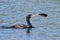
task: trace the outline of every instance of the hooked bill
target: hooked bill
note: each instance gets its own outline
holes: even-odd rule
[[[39,14],[38,15],[45,17],[49,16],[48,15],[43,13]]]

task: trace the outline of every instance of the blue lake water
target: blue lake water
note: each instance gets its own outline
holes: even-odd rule
[[[48,17],[44,17],[36,16],[31,18],[31,21],[32,25],[36,28],[34,28],[30,30],[30,34],[28,35],[26,32],[27,29],[1,29],[0,27],[0,40],[60,40],[60,0],[0,0],[0,26],[9,26],[20,23],[21,24],[26,24],[26,16],[29,14],[35,14],[44,13],[48,14]]]

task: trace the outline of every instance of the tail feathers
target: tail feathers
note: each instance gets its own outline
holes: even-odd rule
[[[0,28],[6,28],[4,29],[14,28],[14,26],[8,27],[10,26],[0,26]]]

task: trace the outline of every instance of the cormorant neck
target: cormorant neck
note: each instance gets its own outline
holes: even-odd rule
[[[32,23],[31,25],[29,16],[26,17],[26,21],[27,23],[29,28],[32,28]]]

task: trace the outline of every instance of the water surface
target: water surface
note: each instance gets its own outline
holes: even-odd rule
[[[44,18],[46,17],[40,17],[38,16],[31,18],[31,22],[34,27],[37,27],[30,30],[32,32],[28,35],[26,32],[27,29],[1,29],[0,27],[0,40],[60,40],[60,0],[0,0],[0,26],[10,26],[18,23],[22,24],[26,24],[26,16],[29,14],[35,14],[44,13],[48,14],[48,17]]]

